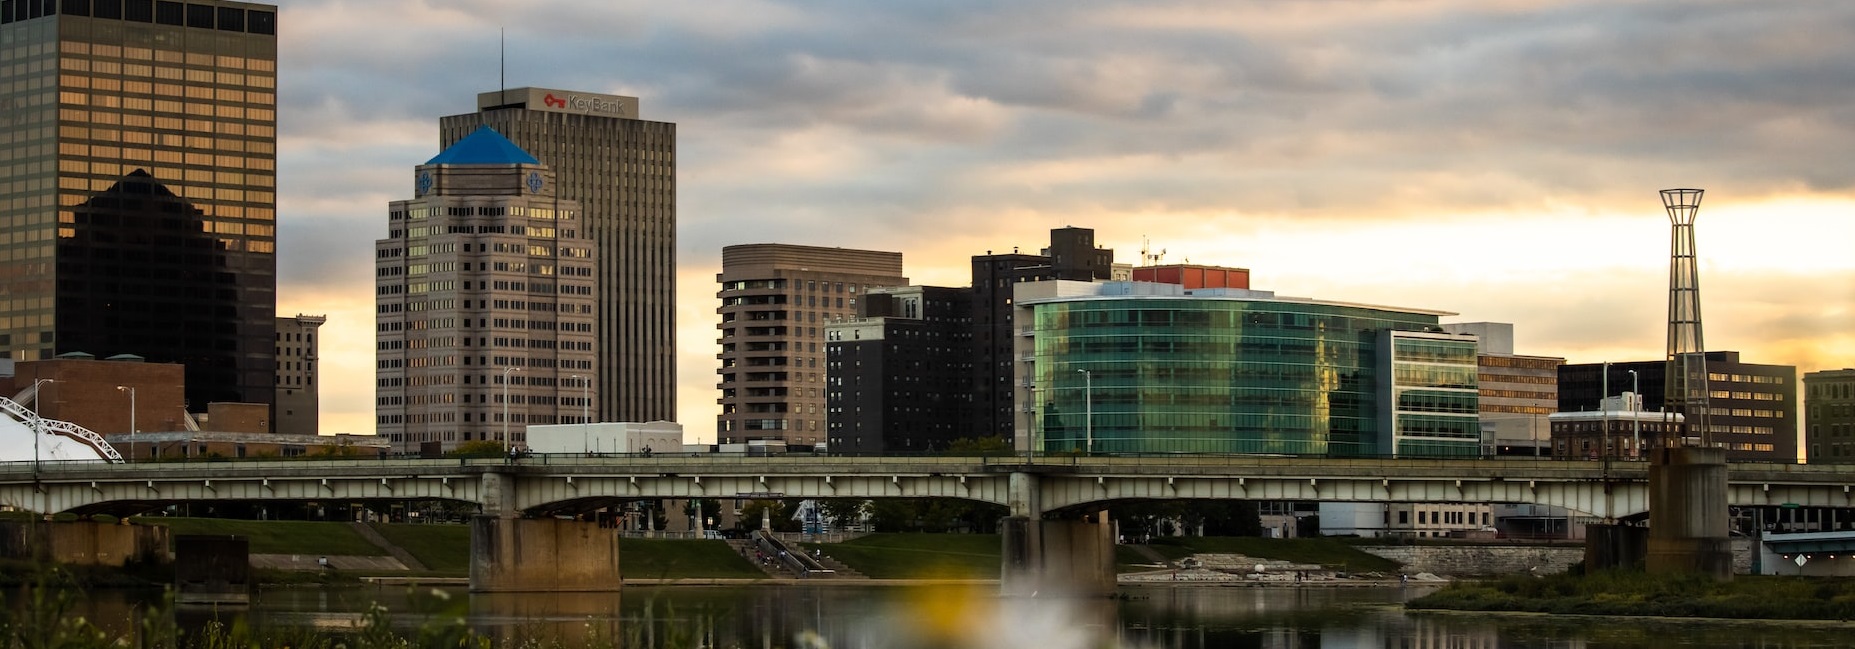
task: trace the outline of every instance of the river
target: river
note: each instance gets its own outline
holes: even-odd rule
[[[809,648],[913,648],[940,647],[1074,649],[1106,647],[1189,649],[1232,648],[1283,649],[1341,648],[1488,649],[1496,648],[1551,649],[1684,647],[1705,648],[1791,648],[1847,646],[1851,637],[1842,625],[1809,623],[1763,623],[1403,612],[1396,604],[1427,591],[1422,588],[1341,588],[1131,587],[1115,600],[1001,599],[993,587],[948,585],[924,587],[794,586],[718,587],[635,587],[609,594],[472,595],[456,589],[386,587],[265,589],[248,610],[186,610],[179,615],[182,627],[197,626],[210,617],[240,618],[258,630],[313,627],[338,632],[357,623],[373,605],[383,606],[391,625],[407,632],[462,623],[509,646],[525,639],[556,639],[566,646]],[[97,591],[79,601],[80,611],[107,625],[151,604],[148,592]]]

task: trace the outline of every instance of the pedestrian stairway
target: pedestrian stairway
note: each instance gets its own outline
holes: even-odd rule
[[[770,577],[791,579],[800,577],[795,572],[776,561],[761,563],[756,560],[756,547],[752,539],[730,539],[726,542],[735,552],[758,567]],[[829,556],[816,556],[816,560],[835,573],[829,577],[815,576],[812,579],[854,579],[865,580],[870,578]]]

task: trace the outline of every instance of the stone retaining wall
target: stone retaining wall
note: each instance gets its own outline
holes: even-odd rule
[[[1581,546],[1501,545],[1406,545],[1360,547],[1363,551],[1401,563],[1408,573],[1426,572],[1451,576],[1490,576],[1528,572],[1530,568],[1537,567],[1540,574],[1560,573],[1583,561],[1585,549]],[[1735,574],[1750,574],[1752,566],[1752,539],[1735,536],[1733,543],[1733,567]]]
[[[1584,548],[1580,546],[1517,545],[1513,546],[1469,545],[1406,545],[1402,546],[1376,546],[1360,547],[1362,551],[1401,563],[1405,572],[1411,574],[1426,572],[1447,576],[1489,576],[1524,573],[1536,567],[1539,574],[1563,573],[1571,565],[1581,563],[1584,557]]]

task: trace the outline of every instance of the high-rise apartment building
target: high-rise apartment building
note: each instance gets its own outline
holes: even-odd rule
[[[1812,464],[1855,464],[1855,368],[1812,372],[1803,375],[1805,390],[1805,442],[1808,453],[1807,461]]]
[[[448,147],[487,124],[552,169],[558,179],[561,199],[577,201],[584,211],[582,234],[591,240],[596,251],[596,328],[601,347],[596,365],[596,415],[600,421],[676,421],[676,349],[675,318],[676,224],[675,123],[641,120],[638,98],[541,88],[518,88],[478,94],[478,112],[445,117],[440,120],[441,147]]]
[[[1695,417],[1684,418],[1685,435],[1695,445],[1707,440],[1725,450],[1728,461],[1797,462],[1797,374],[1794,366],[1743,363],[1737,351],[1709,351],[1704,353],[1708,388],[1706,431],[1696,430]],[[1562,412],[1598,410],[1601,398],[1641,389],[1643,410],[1680,412],[1665,405],[1665,378],[1669,364],[1666,360],[1608,363],[1608,394],[1603,393],[1605,363],[1563,365],[1559,372],[1559,407]]]
[[[1096,247],[1092,228],[1065,227],[1051,230],[1050,246],[1037,255],[1019,253],[973,256],[972,261],[973,377],[972,382],[974,422],[970,436],[1011,438],[1015,427],[1013,372],[1014,363],[1013,296],[1017,284],[1047,280],[1096,281],[1111,279],[1113,269],[1113,250]]]
[[[597,399],[578,382],[584,376],[597,385],[595,316],[596,258],[591,241],[581,232],[580,204],[557,193],[555,173],[492,129],[484,126],[415,169],[415,198],[390,203],[389,236],[376,242],[376,429],[398,450],[423,450],[426,442],[448,449],[466,441],[497,441],[523,447],[527,424],[580,423],[583,399]]]
[[[829,447],[836,454],[918,453],[945,449],[956,440],[970,437],[971,289],[925,286],[874,288],[859,303],[859,316],[826,327]]]
[[[720,406],[716,437],[721,444],[763,440],[783,440],[789,444],[809,445],[827,441],[826,326],[857,315],[858,300],[874,288],[906,285],[901,253],[779,244],[751,244],[724,247],[719,280],[721,365],[719,370]]]
[[[318,340],[318,330],[326,321],[326,317],[300,314],[293,317],[280,317],[276,319],[276,349],[277,363],[274,431],[278,433],[313,435],[319,434]]]
[[[47,359],[73,351],[100,357],[132,353],[153,362],[185,365],[187,405],[198,412],[212,402],[274,402],[276,36],[278,11],[271,5],[223,1],[98,0],[86,2],[0,1],[0,241],[0,354],[19,360]]]

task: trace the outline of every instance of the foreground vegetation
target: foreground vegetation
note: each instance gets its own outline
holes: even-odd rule
[[[1855,618],[1855,580],[1815,578],[1741,576],[1727,583],[1696,575],[1653,575],[1632,571],[1606,571],[1585,575],[1562,574],[1543,577],[1512,576],[1490,581],[1459,582],[1407,603],[1407,608],[1421,610],[1502,611],[1566,614],[1767,619],[1844,620]]]
[[[225,649],[269,647],[288,647],[300,649],[404,649],[421,648],[488,649],[495,647],[519,647],[523,649],[599,649],[638,646],[643,638],[602,635],[597,627],[588,624],[584,632],[570,638],[550,637],[520,630],[491,637],[468,627],[464,620],[469,611],[468,600],[439,591],[412,591],[411,610],[393,614],[378,604],[368,611],[355,628],[336,631],[300,627],[254,630],[240,619],[229,625],[214,619],[197,628],[180,626],[172,603],[141,609],[125,631],[111,631],[78,614],[81,593],[65,572],[41,570],[33,586],[10,592],[0,604],[0,649]],[[668,635],[658,637],[660,647],[700,646],[692,632],[670,626]],[[397,623],[409,616],[421,623],[409,629]]]

